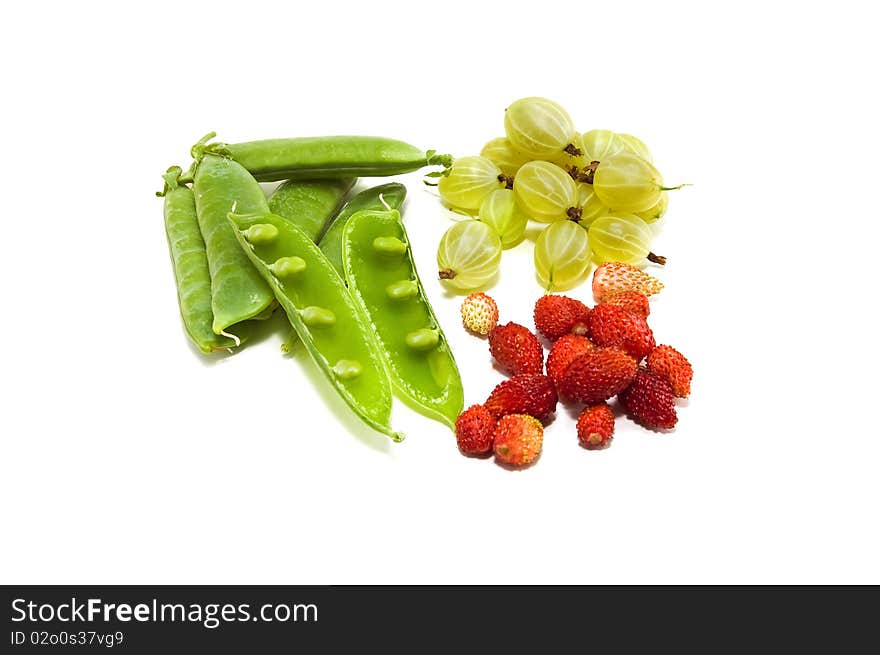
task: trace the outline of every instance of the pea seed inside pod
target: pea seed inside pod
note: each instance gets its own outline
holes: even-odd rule
[[[344,380],[348,380],[356,378],[361,374],[363,369],[361,363],[355,360],[351,360],[339,359],[333,367],[333,371],[337,378]]]
[[[419,292],[418,283],[413,280],[400,280],[391,284],[386,287],[386,293],[389,298],[393,300],[401,300],[417,296]]]
[[[401,255],[406,253],[407,249],[407,244],[396,237],[378,237],[373,240],[373,249],[380,253],[391,255]]]
[[[300,257],[294,256],[280,258],[268,266],[269,270],[277,277],[282,278],[294,276],[300,273],[306,269],[306,262]]]
[[[300,310],[300,316],[305,324],[310,327],[326,327],[333,326],[336,322],[336,315],[330,310],[322,307],[314,306],[310,306]]]
[[[250,243],[257,245],[271,242],[276,239],[279,233],[277,227],[271,224],[256,224],[243,231],[243,234]]]
[[[416,351],[427,351],[436,347],[439,342],[439,334],[436,329],[422,328],[407,334],[405,338],[406,345]]]

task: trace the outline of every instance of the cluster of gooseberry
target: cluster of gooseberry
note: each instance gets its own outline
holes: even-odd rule
[[[592,263],[615,261],[637,266],[649,261],[662,264],[665,259],[650,252],[655,230],[652,225],[664,215],[668,202],[667,191],[677,187],[666,187],[646,145],[635,136],[601,129],[578,133],[570,116],[561,105],[545,98],[529,97],[515,101],[506,109],[504,123],[506,136],[489,140],[478,156],[460,157],[440,178],[437,185],[442,201],[453,210],[473,217],[456,223],[442,237],[438,250],[439,277],[454,290],[466,292],[486,286],[498,271],[502,250],[522,241],[529,219],[545,224],[535,242],[534,263],[538,279],[547,290],[563,290],[576,286],[588,276]]]

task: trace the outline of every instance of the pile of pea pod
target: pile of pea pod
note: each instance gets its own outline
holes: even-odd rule
[[[427,166],[450,167],[453,158],[387,138],[342,136],[273,139],[234,144],[211,143],[213,132],[192,147],[193,164],[186,172],[174,165],[164,174],[164,218],[183,324],[192,342],[204,353],[235,350],[246,341],[254,321],[266,319],[280,306],[292,326],[292,340],[301,342],[334,389],[365,424],[399,442],[404,437],[390,425],[393,392],[422,413],[452,426],[463,406],[462,384],[456,363],[417,274],[400,211],[407,189],[396,181],[370,188],[347,198],[358,177],[379,177],[411,172]],[[284,180],[268,198],[258,182]]]

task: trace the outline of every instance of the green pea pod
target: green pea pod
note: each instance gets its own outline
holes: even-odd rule
[[[343,281],[317,246],[303,231],[282,217],[267,213],[244,215],[229,213],[228,221],[242,250],[272,289],[313,360],[352,410],[368,425],[398,442],[404,437],[390,428],[390,416],[392,405],[391,384],[369,322],[346,289]]]
[[[269,212],[268,205],[261,187],[243,167],[234,161],[207,153],[197,161],[193,184],[199,227],[204,238],[211,279],[213,321],[212,328],[216,334],[226,334],[229,327],[246,320],[267,317],[275,300],[271,289],[241,250],[226,215],[234,209],[242,213]]]
[[[405,186],[399,183],[392,182],[364,190],[353,197],[342,209],[333,220],[318,242],[319,246],[340,275],[344,275],[342,252],[342,237],[345,226],[349,218],[358,211],[367,210],[400,209],[405,201],[407,191]]]
[[[355,182],[356,178],[342,178],[334,180],[289,180],[279,186],[270,197],[268,203],[270,211],[291,221],[306,233],[313,241],[317,241],[328,223],[336,214],[344,198]]]
[[[277,188],[268,201],[271,212],[289,220],[306,233],[312,240],[316,242],[329,222],[333,220],[346,194],[356,182],[356,178],[344,178],[337,180],[288,180]],[[281,347],[283,353],[291,353],[298,340],[297,332],[292,328]]]
[[[407,235],[398,211],[367,211],[357,213],[348,219],[343,236],[343,258],[346,277],[351,295],[358,300],[370,318],[389,367],[393,385],[414,408],[453,427],[463,407],[463,391],[460,376],[454,358],[421,284],[412,258]]]
[[[189,188],[179,183],[181,168],[174,166],[168,169],[164,177],[165,183],[164,191],[160,195],[164,195],[164,220],[167,238],[176,281],[179,307],[185,329],[193,343],[204,353],[232,347],[234,343],[232,339],[215,334],[212,329],[213,315],[211,304],[211,279],[204,241],[199,230],[194,195]]]
[[[404,142],[388,138],[368,136],[334,136],[270,139],[233,144],[207,143],[216,134],[210,133],[192,147],[192,155],[197,160],[205,153],[219,154],[233,159],[241,164],[259,181],[273,181],[298,178],[303,179],[388,176],[415,171],[424,167],[438,165],[448,169],[452,163],[451,155],[438,155],[433,149],[426,152]]]

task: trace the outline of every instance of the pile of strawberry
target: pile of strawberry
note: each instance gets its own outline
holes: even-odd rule
[[[456,435],[459,448],[465,455],[486,455],[493,452],[497,460],[511,466],[527,466],[539,457],[543,441],[543,422],[555,412],[558,400],[584,405],[576,425],[580,443],[590,450],[609,446],[616,418],[608,401],[615,397],[627,416],[651,430],[671,430],[677,422],[675,399],[689,396],[693,370],[686,358],[671,346],[657,345],[646,319],[650,312],[648,297],[662,290],[662,283],[635,267],[615,262],[600,265],[594,273],[592,288],[596,304],[592,309],[576,299],[561,295],[546,295],[537,300],[534,310],[535,328],[551,345],[545,364],[544,349],[537,335],[522,325],[511,322],[499,326],[496,302],[484,293],[471,294],[462,305],[463,324],[474,333],[488,337],[489,349],[498,367],[512,377],[496,386],[485,403],[467,408],[456,420]]]

